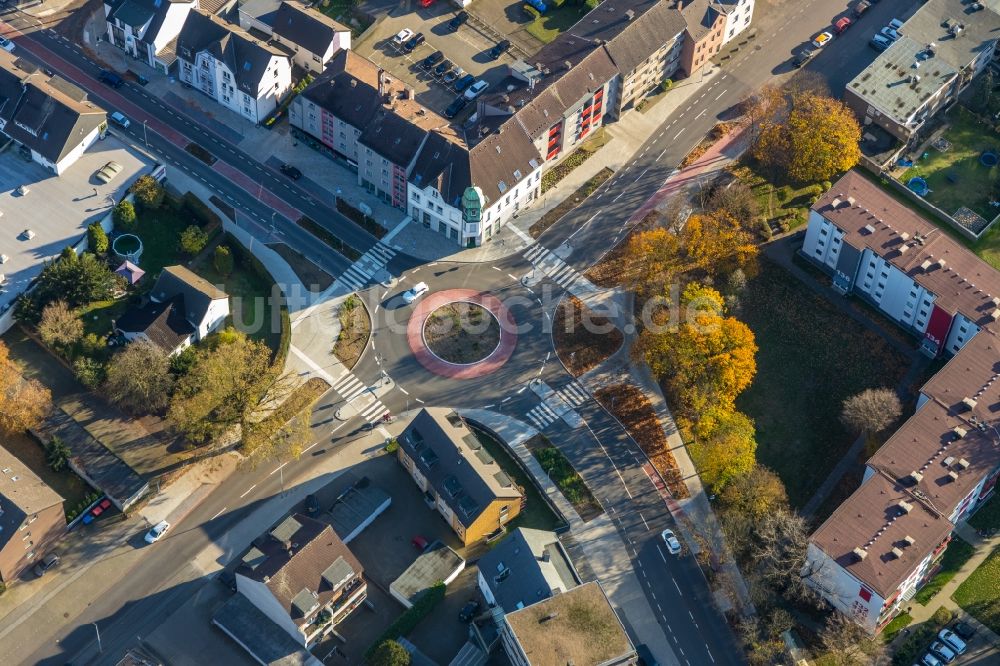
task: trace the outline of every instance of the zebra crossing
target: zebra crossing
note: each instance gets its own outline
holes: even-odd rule
[[[535,267],[543,272],[561,287],[576,296],[582,298],[597,291],[596,287],[587,279],[555,254],[538,243],[534,243],[524,251],[524,255]]]
[[[369,386],[348,371],[334,383],[333,388],[344,398],[345,402],[349,404],[364,393],[369,391]],[[381,419],[389,410],[374,394],[369,392],[373,401],[367,405],[357,408],[362,417],[369,423],[373,423]]]
[[[535,426],[540,431],[559,418],[557,414],[544,403],[541,403],[527,412],[526,416]]]
[[[579,382],[574,380],[563,388],[555,391],[555,393],[568,403],[571,407],[576,408],[589,400],[590,396]]]
[[[384,240],[380,240],[353,264],[338,278],[353,291],[359,290],[366,286],[373,275],[387,264],[397,253],[395,249],[386,244]]]

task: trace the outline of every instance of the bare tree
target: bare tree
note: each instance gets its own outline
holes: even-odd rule
[[[160,412],[167,407],[173,385],[173,377],[170,372],[170,360],[162,349],[153,343],[145,340],[139,340],[129,344],[112,359],[107,370],[107,377],[104,388],[105,394],[110,401],[131,412],[144,413]]]
[[[70,309],[65,301],[59,300],[46,305],[42,312],[38,328],[39,334],[46,345],[62,347],[71,345],[81,338],[84,332],[84,324],[78,315]]]
[[[828,619],[824,628],[820,635],[820,639],[827,652],[827,659],[838,666],[864,666],[877,663],[885,653],[885,646],[881,638],[871,634],[843,614],[834,612]]]
[[[710,213],[720,210],[727,212],[745,228],[749,228],[757,218],[759,212],[756,198],[752,190],[744,181],[734,180],[727,184],[717,186],[708,190],[703,205]]]
[[[805,583],[819,572],[813,570],[817,566],[807,562],[806,558],[810,528],[802,517],[787,509],[780,508],[763,516],[755,531],[755,538],[750,546],[752,558],[755,564],[755,573],[765,585],[778,594],[790,599],[816,603],[817,593]]]
[[[787,112],[787,104],[783,93],[780,88],[774,85],[769,84],[759,88],[748,95],[741,104],[741,124],[748,130],[749,146],[755,145],[764,126],[772,122],[779,116]]]
[[[841,414],[841,420],[845,426],[854,431],[862,433],[872,434],[882,431],[901,416],[902,410],[901,404],[896,392],[888,388],[877,389],[867,389],[850,397],[844,401]]]

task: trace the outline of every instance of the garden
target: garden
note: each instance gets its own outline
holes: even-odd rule
[[[428,348],[435,356],[449,363],[458,364],[469,364],[479,362],[492,354],[499,345],[501,334],[499,322],[493,314],[483,306],[468,302],[454,302],[442,306],[434,310],[427,318],[424,324],[423,335]]]
[[[356,294],[352,294],[343,301],[338,310],[338,316],[341,328],[333,348],[333,354],[339,360],[350,370],[354,368],[361,356],[371,333],[371,320],[366,308],[360,298]]]
[[[522,5],[526,12],[531,15],[532,21],[527,27],[527,32],[544,44],[550,43],[563,32],[569,29],[597,4],[595,0],[547,0],[545,3],[547,8],[544,14],[540,13],[533,7],[527,4]]]
[[[952,597],[964,610],[995,632],[1000,633],[1000,547],[997,547],[991,554],[957,589]]]

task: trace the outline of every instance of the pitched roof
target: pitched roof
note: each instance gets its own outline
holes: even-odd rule
[[[506,612],[511,612],[573,588],[581,583],[567,554],[560,543],[557,535],[553,532],[524,528],[518,528],[480,558],[478,565],[480,573],[490,589],[498,605]]]
[[[0,445],[0,544],[5,544],[10,539],[19,534],[18,529],[24,519],[54,505],[61,505],[63,498],[50,487],[26,465],[9,451]]]
[[[463,420],[452,410],[444,408],[422,408],[399,437],[400,445],[441,497],[452,509],[463,525],[470,526],[487,507],[497,500],[522,497],[519,490],[485,450]]]
[[[210,283],[183,266],[176,265],[165,267],[158,277],[150,293],[150,298],[161,303],[173,299],[177,296],[183,296],[183,313],[188,322],[196,326],[203,321],[212,302],[216,300],[228,298],[226,292]]]
[[[122,23],[138,29],[150,22],[147,30],[143,37],[143,41],[147,43],[153,43],[164,21],[168,11],[172,5],[189,4],[193,6],[199,5],[193,0],[107,0],[110,10],[107,17],[108,22],[114,23],[116,19]]]
[[[131,262],[126,259],[114,272],[119,275],[120,275],[126,279],[131,286],[135,284],[146,274],[143,270]]]
[[[288,58],[280,49],[259,40],[236,25],[228,23],[217,16],[196,10],[189,12],[177,38],[177,56],[193,64],[199,52],[208,52],[216,59],[224,63],[232,73],[238,88],[255,96],[272,58],[277,57]]]
[[[851,170],[814,204],[813,209],[844,232],[844,242],[860,250],[869,248],[884,258],[919,284],[936,295],[935,305],[952,314],[959,313],[980,326],[994,322],[991,313],[997,309],[992,299],[1000,296],[1000,274],[944,232],[895,199],[860,173]]]
[[[184,317],[185,299],[183,293],[161,302],[149,301],[143,305],[131,307],[116,322],[116,328],[124,333],[143,333],[153,343],[168,353],[175,350],[194,334],[196,328]]]
[[[628,74],[666,43],[685,30],[686,24],[683,15],[668,3],[661,0],[607,0],[576,23],[567,33],[594,41],[603,40],[612,59],[623,74]]]
[[[726,13],[727,8],[714,0],[682,0],[680,11],[685,19],[689,33],[694,41],[700,41],[712,28],[720,15]]]
[[[274,33],[314,54],[325,54],[337,32],[350,32],[350,29],[329,17],[295,0],[284,0],[273,17],[272,29]]]
[[[323,664],[307,650],[293,639],[286,630],[278,625],[242,594],[234,594],[212,615],[212,622],[232,637],[253,656],[268,666],[319,666]]]
[[[0,55],[0,125],[4,134],[29,147],[51,162],[58,163],[80,144],[89,135],[106,121],[106,112],[88,99],[83,91],[59,77],[50,77],[34,66],[18,59],[4,50]]]
[[[329,525],[300,514],[295,514],[286,518],[265,537],[256,541],[256,545],[245,558],[236,573],[264,583],[289,614],[292,620],[299,625],[307,623],[310,615],[315,609],[324,605],[343,592],[343,585],[354,577],[361,578],[363,571],[362,566]]]

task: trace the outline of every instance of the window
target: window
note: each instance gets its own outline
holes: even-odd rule
[[[420,201],[420,196],[417,192],[413,192],[411,197],[413,201],[419,203]]]

